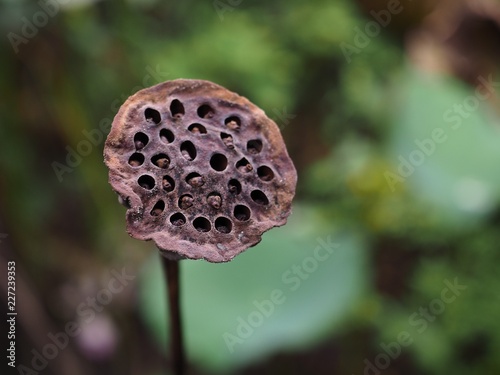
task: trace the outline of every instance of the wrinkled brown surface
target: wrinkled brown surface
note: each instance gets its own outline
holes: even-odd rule
[[[174,258],[205,259],[212,262],[225,262],[260,241],[262,233],[273,227],[284,225],[291,209],[297,177],[277,125],[257,107],[244,98],[208,81],[194,80],[173,80],[137,92],[124,103],[115,118],[104,148],[105,162],[109,169],[109,182],[127,207],[127,230],[132,237],[143,240],[153,240],[164,255]],[[232,186],[235,179],[241,186],[241,190]]]

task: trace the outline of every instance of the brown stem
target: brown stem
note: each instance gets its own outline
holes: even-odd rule
[[[170,317],[170,342],[173,361],[173,366],[175,375],[183,375],[185,370],[185,362],[182,329],[181,311],[180,307],[179,288],[180,281],[179,276],[179,261],[169,259],[163,256],[161,256],[163,260],[163,266],[167,281],[169,313]]]

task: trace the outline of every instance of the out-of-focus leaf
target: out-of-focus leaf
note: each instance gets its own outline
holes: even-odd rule
[[[364,288],[366,280],[364,241],[354,233],[323,224],[312,209],[296,208],[286,227],[269,232],[257,247],[246,252],[228,264],[212,264],[201,261],[182,261],[182,293],[185,321],[186,341],[190,358],[211,369],[222,370],[244,364],[256,359],[269,356],[274,352],[297,348],[312,344],[326,335],[346,316]],[[164,344],[166,335],[165,291],[159,259],[156,255],[145,265],[141,285],[141,310],[146,322],[156,338]],[[328,243],[328,238],[334,245],[332,254],[319,261],[327,253],[323,249],[315,256],[315,250],[324,241]],[[239,335],[238,330],[242,320],[254,324],[246,334]],[[277,289],[283,295],[278,304],[266,302]],[[258,304],[266,305],[269,313],[265,316],[259,311]],[[302,272],[303,281],[297,276],[298,272]],[[299,267],[303,271],[295,271],[294,267]]]
[[[495,124],[498,120],[489,109],[488,103],[478,97],[476,93],[453,79],[413,72],[408,75],[404,91],[405,100],[390,136],[389,147],[394,163],[394,172],[403,178],[392,185],[396,188],[402,184],[408,184],[417,196],[428,200],[440,208],[444,219],[454,222],[469,223],[468,218],[473,217],[479,218],[485,216],[500,198],[500,175],[497,170],[500,159],[500,132]]]

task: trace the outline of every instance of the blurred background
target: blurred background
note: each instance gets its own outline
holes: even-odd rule
[[[16,363],[19,374],[169,374],[171,361],[166,348],[168,327],[160,262],[153,244],[131,239],[125,232],[125,212],[108,184],[101,150],[111,122],[122,102],[137,90],[172,78],[209,79],[245,96],[264,110],[279,125],[299,174],[298,190],[289,224],[265,234],[261,243],[226,265],[184,260],[181,265],[184,322],[190,374],[444,374],[500,374],[500,276],[499,272],[500,216],[500,1],[486,0],[273,1],[225,0],[167,2],[158,0],[2,0],[0,15],[2,42],[1,65],[0,252],[2,283],[1,311],[7,311],[6,262],[16,260]]]

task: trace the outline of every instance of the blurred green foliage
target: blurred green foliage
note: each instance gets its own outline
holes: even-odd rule
[[[286,228],[271,231],[265,235],[261,245],[226,264],[211,264],[204,262],[182,262],[183,307],[188,347],[192,358],[219,372],[254,361],[261,357],[267,357],[277,350],[286,350],[303,348],[318,340],[323,339],[342,323],[346,314],[352,311],[355,302],[366,288],[366,257],[365,246],[359,235],[324,223],[312,209],[297,207]],[[159,341],[164,343],[166,327],[165,289],[161,267],[155,255],[145,265],[141,287],[141,308],[147,322]],[[277,303],[272,300],[273,292],[278,295]]]
[[[217,265],[183,261],[183,301],[189,357],[200,371],[233,371],[266,361],[270,373],[286,373],[273,365],[274,354],[325,351],[334,358],[315,367],[314,373],[360,373],[384,351],[381,345],[395,342],[400,332],[409,332],[413,341],[391,360],[387,374],[498,373],[500,369],[499,276],[499,251],[500,144],[497,88],[465,116],[452,120],[445,114],[475,94],[474,88],[455,73],[431,73],[411,63],[396,29],[386,28],[347,63],[339,44],[353,42],[355,26],[363,29],[367,22],[355,2],[319,0],[310,4],[296,0],[223,2],[227,7],[217,8],[213,2],[109,1],[74,0],[67,3],[15,53],[7,38],[0,59],[2,172],[0,230],[9,234],[8,244],[52,321],[62,326],[69,316],[62,314],[66,301],[56,291],[82,277],[125,264],[141,275],[136,297],[123,304],[108,307],[123,335],[118,357],[141,374],[158,373],[161,364],[127,355],[144,347],[161,359],[166,331],[162,278],[154,249],[125,235],[124,213],[107,183],[107,171],[102,162],[103,128],[108,127],[120,104],[138,89],[172,78],[209,79],[245,96],[265,110],[279,125],[300,174],[295,212],[288,225],[264,235],[263,242],[229,264]],[[274,289],[288,290],[281,277],[292,265],[301,263],[316,246],[316,239],[331,235],[341,250],[318,267],[262,325],[231,354],[224,341],[223,332],[235,332],[238,317],[253,312],[253,301],[268,298]],[[41,10],[39,2],[2,1],[0,16],[2,34],[22,33],[23,17],[29,20]],[[411,317],[440,297],[448,279],[468,286],[419,332]],[[102,138],[58,180],[53,162],[67,164],[68,153],[74,152],[91,133]],[[93,373],[125,373],[113,360],[105,370],[89,360]],[[418,147],[441,128],[446,140]],[[401,178],[401,157],[410,173]],[[30,333],[25,332],[24,347],[31,348]],[[290,365],[288,373],[301,373],[301,368]],[[20,357],[29,363],[29,349]]]

